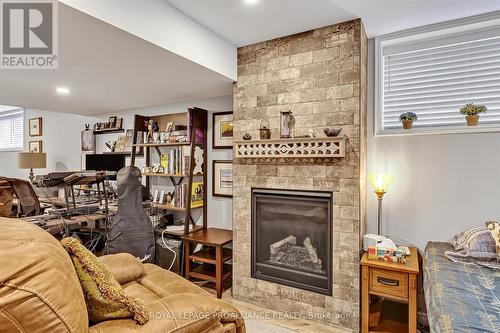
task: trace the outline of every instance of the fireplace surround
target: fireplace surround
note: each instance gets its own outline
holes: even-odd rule
[[[332,294],[331,282],[332,270],[331,264],[332,258],[332,220],[331,216],[332,198],[332,192],[297,191],[253,188],[252,193],[252,277],[319,293],[328,295]]]
[[[361,251],[361,236],[366,231],[366,111],[367,39],[360,20],[353,20],[293,35],[238,48],[238,80],[234,86],[233,133],[235,138],[233,168],[233,298],[300,315],[354,332],[359,332],[359,301],[360,285],[359,262]],[[331,230],[325,233],[331,237],[332,248],[330,261],[321,251],[323,247],[311,234],[305,243],[306,233],[293,230],[285,231],[276,229],[278,235],[266,241],[259,262],[282,265],[288,263],[292,255],[299,253],[304,263],[306,250],[312,246],[321,262],[321,270],[328,272],[327,261],[331,270],[330,292],[307,289],[302,285],[273,280],[276,270],[266,271],[252,263],[252,245],[255,234],[252,223],[252,192],[256,189],[273,190],[277,189],[309,193],[328,193],[332,197],[330,222]],[[253,139],[251,145],[258,141],[260,124],[263,119],[269,122],[272,140],[261,140],[258,145],[274,143],[281,147],[312,132],[320,140],[325,137],[324,128],[341,128],[344,136],[342,154],[307,156],[279,152],[278,156],[248,156],[238,150],[239,141],[248,133]],[[280,139],[280,113],[291,111],[294,118],[294,139]],[[271,258],[271,244],[277,249]],[[319,266],[311,250],[312,260]],[[270,222],[267,228],[275,228],[274,224]],[[300,282],[298,275],[293,282]]]

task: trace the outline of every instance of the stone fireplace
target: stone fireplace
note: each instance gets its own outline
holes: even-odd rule
[[[288,311],[355,331],[359,330],[359,280],[360,236],[366,229],[366,78],[367,40],[360,19],[239,48],[238,53],[238,80],[234,87],[234,138],[239,141],[248,132],[254,140],[259,139],[259,129],[262,120],[268,121],[273,139],[280,139],[280,112],[292,111],[293,120],[293,134],[296,138],[313,132],[316,137],[324,137],[323,128],[342,128],[341,135],[345,135],[345,153],[338,157],[277,157],[234,158],[233,177],[233,297],[282,311]]]
[[[326,192],[318,192],[260,189],[252,189],[252,277],[323,294],[331,295],[332,221],[331,217],[332,193]]]

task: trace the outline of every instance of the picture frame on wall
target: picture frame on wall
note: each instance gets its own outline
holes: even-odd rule
[[[212,196],[229,197],[233,197],[233,162],[230,160],[214,160],[212,170]]]
[[[36,118],[29,119],[29,136],[33,137],[36,136],[42,136],[42,118],[40,117]]]
[[[42,153],[42,146],[43,144],[41,140],[37,141],[29,141],[29,152],[34,153]]]
[[[212,149],[232,149],[233,145],[233,111],[229,111],[225,112],[213,113],[212,134]]]

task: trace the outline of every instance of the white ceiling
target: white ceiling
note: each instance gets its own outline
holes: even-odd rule
[[[115,112],[120,110],[223,95],[232,94],[232,80],[175,54],[63,4],[59,2],[59,70],[0,70],[0,104],[86,115]],[[58,86],[65,86],[71,89],[71,93],[66,96],[57,95],[54,89]]]
[[[493,11],[500,10],[500,0],[260,0],[256,3],[250,5],[243,0],[165,0],[170,4],[237,46],[249,45],[254,43],[309,30],[356,18],[362,18],[369,38],[401,30]]]

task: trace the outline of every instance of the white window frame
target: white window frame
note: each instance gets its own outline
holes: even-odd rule
[[[18,107],[8,111],[16,111],[20,110],[22,111],[23,127],[22,125],[23,130],[22,139],[22,145],[21,147],[11,148],[0,148],[0,152],[17,152],[24,151],[26,143],[25,141],[26,135],[25,136],[26,130],[26,113],[24,108],[22,107]]]
[[[375,99],[374,136],[426,135],[445,134],[478,133],[483,133],[500,132],[500,124],[480,124],[476,127],[467,127],[464,120],[464,126],[413,128],[412,130],[396,129],[382,129],[383,118],[384,76],[383,70],[384,60],[383,53],[384,47],[403,43],[423,41],[438,37],[444,34],[456,34],[479,31],[496,27],[500,27],[500,11],[489,13],[425,26],[406,30],[385,35],[375,38]]]

